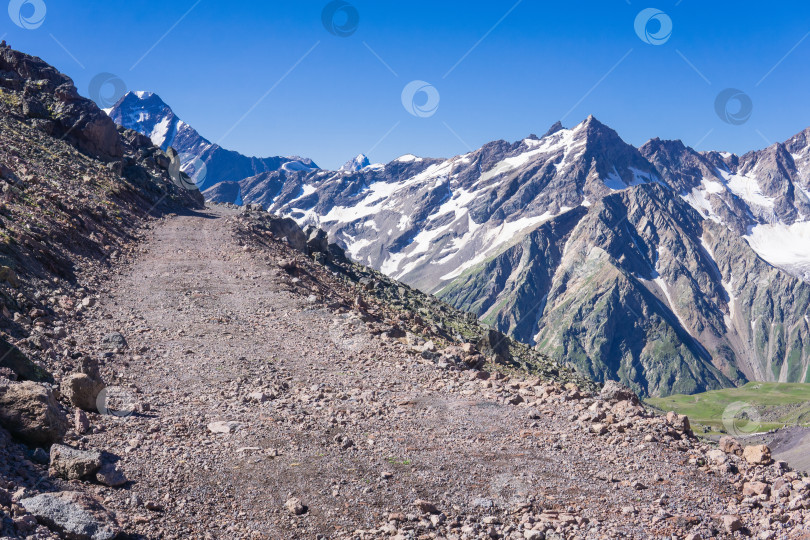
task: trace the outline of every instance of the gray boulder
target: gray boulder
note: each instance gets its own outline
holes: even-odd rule
[[[50,468],[49,472],[51,476],[63,478],[69,480],[77,480],[89,477],[99,471],[102,466],[102,456],[101,452],[80,450],[69,446],[59,444],[55,444],[51,447],[50,456]]]
[[[296,250],[304,253],[308,253],[307,237],[297,223],[292,218],[275,218],[270,220],[269,225],[269,230],[278,238],[286,238],[289,245]]]
[[[29,381],[18,383],[10,383],[0,384],[0,424],[13,434],[28,443],[35,444],[51,444],[61,440],[67,431],[68,427],[68,420],[59,408],[51,390],[39,384]]]
[[[96,480],[100,483],[112,487],[119,487],[127,483],[128,479],[125,474],[117,464],[109,462],[102,465],[101,469],[96,474]]]
[[[113,332],[105,336],[102,340],[102,345],[108,350],[125,349],[128,345],[126,340],[122,334],[117,332]]]
[[[329,244],[327,233],[321,229],[316,228],[312,228],[307,231],[307,246],[310,253],[327,253]]]
[[[20,504],[41,523],[68,539],[77,540],[110,540],[120,536],[121,532],[114,515],[104,508],[98,500],[84,493],[63,491],[65,492],[47,493],[20,500]]]

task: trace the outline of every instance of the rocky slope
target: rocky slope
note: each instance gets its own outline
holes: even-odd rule
[[[175,115],[171,108],[162,101],[158,95],[148,92],[129,92],[110,109],[105,111],[117,124],[145,135],[150,138],[155,145],[165,150],[171,147],[181,154],[183,170],[195,179],[198,187],[204,190],[220,182],[236,181],[262,173],[286,168],[309,169],[317,169],[316,165],[308,158],[292,157],[275,157],[263,158],[249,157],[226,149],[202,137],[195,129]]]
[[[145,230],[132,257],[112,271],[83,325],[70,330],[78,349],[106,358],[99,373],[121,399],[116,408],[88,412],[65,432],[65,445],[51,447],[50,470],[31,462],[27,473],[40,484],[16,476],[1,507],[12,516],[5,534],[33,533],[42,537],[70,526],[52,508],[80,509],[98,538],[108,538],[120,530],[141,538],[347,538],[414,537],[542,539],[606,537],[649,538],[651,532],[687,538],[799,538],[810,529],[810,481],[770,458],[767,447],[742,447],[729,438],[716,447],[693,438],[686,417],[650,415],[630,390],[611,383],[597,394],[572,382],[564,385],[504,365],[481,345],[455,346],[427,316],[444,311],[463,334],[479,326],[446,307],[396,307],[391,297],[419,303],[379,274],[340,260],[339,252],[320,241],[263,212],[218,208],[198,214],[167,217]]]
[[[72,488],[58,477],[48,478],[39,464],[50,461],[45,448],[61,441],[71,427],[64,410],[77,393],[97,384],[86,372],[95,373],[94,361],[75,350],[69,329],[82,324],[87,308],[97,301],[92,296],[107,272],[124,258],[139,227],[151,215],[159,215],[175,209],[200,209],[204,204],[200,193],[181,172],[175,152],[165,153],[140,134],[118,127],[91,101],[79,96],[71,80],[41,60],[13,50],[3,41],[0,45],[0,265],[0,448],[0,506],[4,507],[0,535],[7,537],[48,537],[47,529],[40,528],[26,505],[43,503],[53,511],[64,511],[89,531],[108,515],[97,501],[78,494],[55,498],[37,496]],[[31,445],[29,449],[12,440],[11,435]],[[63,399],[58,401],[60,383]],[[68,534],[54,525],[60,535]]]

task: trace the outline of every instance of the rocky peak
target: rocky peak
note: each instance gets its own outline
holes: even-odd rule
[[[370,165],[369,159],[366,155],[361,153],[354,158],[346,162],[339,170],[341,172],[355,172],[361,170],[366,167]]]
[[[717,165],[679,140],[663,140],[655,137],[639,148],[641,155],[654,165],[664,181],[679,193],[688,192],[700,184],[704,178],[712,178],[719,180],[716,171]]]
[[[564,129],[565,129],[561,122],[562,121],[557,121],[549,128],[543,136],[542,138],[544,138],[552,135]]]
[[[124,150],[114,124],[92,101],[80,96],[72,80],[39,58],[14,50],[3,41],[0,45],[0,87],[15,96],[7,99],[20,116],[48,134],[68,141],[81,151],[94,157],[109,161],[121,158]]]

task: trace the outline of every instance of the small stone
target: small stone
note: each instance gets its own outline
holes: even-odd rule
[[[269,400],[267,395],[262,392],[255,392],[248,394],[248,401],[258,403],[263,403]]]
[[[128,479],[121,469],[114,463],[105,463],[96,474],[96,480],[100,483],[112,487],[119,487],[127,483]]]
[[[722,520],[723,526],[727,534],[731,534],[743,528],[743,524],[739,517],[734,515],[723,515]]]
[[[421,499],[417,499],[413,504],[421,511],[424,513],[434,514],[438,514],[440,513],[436,505],[430,502]]]
[[[229,434],[239,429],[242,425],[241,423],[233,421],[216,421],[208,424],[207,428],[211,433],[224,434]]]
[[[126,340],[122,334],[118,332],[113,332],[106,335],[102,340],[102,344],[106,350],[111,351],[125,349],[128,345]]]
[[[76,409],[74,415],[74,428],[77,434],[84,434],[88,432],[90,427],[90,423],[88,418],[84,411],[80,409]]]
[[[68,425],[67,418],[60,410],[52,391],[46,387],[30,381],[18,383],[13,382],[0,385],[0,425],[26,442],[34,444],[50,444],[60,441],[67,431]]]
[[[156,512],[163,512],[165,508],[161,504],[154,501],[147,501],[144,505],[144,507],[151,511]]]
[[[306,506],[302,503],[300,499],[294,497],[289,499],[285,503],[285,507],[291,514],[296,516],[305,514],[308,510]]]

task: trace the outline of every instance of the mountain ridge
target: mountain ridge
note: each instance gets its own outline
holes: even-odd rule
[[[183,158],[183,170],[198,178],[198,188],[204,190],[220,182],[236,181],[268,171],[275,170],[285,167],[318,168],[311,159],[296,156],[284,157],[279,156],[264,158],[245,156],[237,152],[225,149],[200,135],[195,129],[178,117],[171,108],[156,94],[151,92],[133,91],[126,93],[114,106],[104,111],[118,124],[146,135],[158,146],[165,150],[169,147],[175,148]]]

